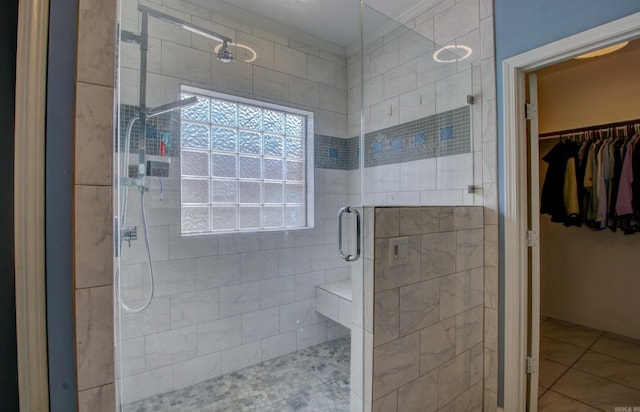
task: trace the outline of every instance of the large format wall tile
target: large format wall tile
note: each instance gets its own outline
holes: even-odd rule
[[[383,395],[404,385],[417,378],[419,373],[420,333],[414,333],[414,334],[403,337],[376,348],[374,351],[373,366],[373,399],[377,399]]]
[[[484,251],[483,212],[482,207],[398,207],[400,208],[376,208],[376,237],[374,285],[376,291],[374,308],[373,389],[373,410],[389,411],[422,410],[434,411],[465,410],[474,411],[481,410],[483,405],[485,370],[485,351],[483,342],[485,325],[483,255]],[[408,239],[421,239],[419,253],[409,253],[407,264],[392,268],[388,267],[388,243],[395,236],[411,233]],[[469,269],[455,273],[456,266]],[[416,360],[414,343],[419,345]],[[416,280],[415,273],[420,273],[420,279]]]
[[[116,0],[81,0],[79,10],[78,33],[78,50],[77,79],[82,82],[113,87],[114,83],[115,43],[115,27],[114,22],[116,14]],[[111,114],[111,109],[106,113]]]
[[[75,225],[75,234],[74,238],[75,250],[75,282],[76,288],[82,288],[107,285],[113,283],[113,260],[112,189],[108,186],[101,187],[97,186],[77,186],[75,193],[75,220],[87,223],[82,225]]]
[[[113,286],[104,286],[76,290],[76,339],[78,386],[79,391],[114,382],[113,341]]]
[[[115,384],[112,383],[105,385],[78,392],[78,412],[112,412],[116,409],[115,400],[116,402],[115,388]]]
[[[113,141],[113,106],[114,92],[112,88],[82,83],[78,83],[76,93],[76,114],[75,165],[74,172],[76,184],[110,186],[112,182],[113,157],[112,153]]]

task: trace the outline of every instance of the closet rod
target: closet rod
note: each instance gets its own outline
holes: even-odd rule
[[[587,131],[595,131],[604,130],[626,126],[633,126],[640,123],[640,119],[635,119],[626,121],[606,124],[597,125],[579,128],[552,132],[543,133],[539,134],[539,140],[544,140],[562,137],[568,135],[576,134]]]

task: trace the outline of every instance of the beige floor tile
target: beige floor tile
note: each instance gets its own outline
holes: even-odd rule
[[[636,363],[636,364],[640,364],[640,341],[618,336],[613,334],[606,333],[606,334],[596,341],[596,343],[590,349],[597,352],[617,358]]]
[[[640,364],[636,364],[631,362],[619,359],[592,351],[588,351],[574,366],[575,369],[617,382],[634,388],[640,390]]]
[[[640,391],[599,377],[582,372],[577,370],[571,369],[561,377],[559,381],[553,386],[552,390],[570,398],[579,399],[584,403],[605,410],[612,410],[617,406],[640,406]]]
[[[548,390],[549,389],[539,385],[538,388],[538,399],[540,399]]]
[[[569,366],[558,363],[547,359],[541,358],[539,361],[539,371],[538,380],[540,385],[546,388],[550,388],[558,379],[564,373],[569,369]]]
[[[550,338],[584,348],[590,347],[600,336],[602,332],[598,330],[570,323],[550,318],[541,323],[541,336]]]
[[[590,406],[549,390],[538,400],[538,412],[597,412],[600,410]]]
[[[540,359],[550,360],[563,365],[570,366],[585,352],[585,349],[547,337],[541,337],[540,342]]]

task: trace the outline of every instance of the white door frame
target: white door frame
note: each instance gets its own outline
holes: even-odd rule
[[[505,318],[504,369],[504,411],[526,411],[526,386],[525,363],[527,343],[527,312],[528,296],[527,281],[528,271],[526,235],[527,229],[527,160],[526,122],[524,113],[525,93],[525,73],[566,60],[581,54],[626,40],[640,37],[640,12],[625,17],[557,41],[504,60],[503,65],[503,87],[504,183],[505,195],[504,216],[505,274],[504,297]]]
[[[15,133],[15,164],[14,211],[16,320],[18,376],[20,410],[41,412],[49,410],[48,369],[46,323],[45,238],[44,208],[45,204],[45,175],[44,171],[45,143],[46,83],[49,0],[19,1],[16,67]]]

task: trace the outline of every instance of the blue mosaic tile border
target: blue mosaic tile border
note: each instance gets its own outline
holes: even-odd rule
[[[370,167],[466,153],[471,153],[471,112],[469,106],[463,107],[367,134],[365,136],[365,167]]]
[[[385,129],[365,134],[365,167],[370,167],[467,153],[471,153],[471,111],[470,105]],[[315,135],[314,147],[315,167],[325,169],[352,170],[359,168],[359,137],[345,139],[321,135]]]
[[[469,105],[460,108],[374,132],[365,134],[365,167],[370,167],[466,153],[471,153],[471,113]],[[344,139],[325,135],[314,135],[314,167],[324,169],[353,170],[358,169],[360,150],[358,137]],[[180,122],[179,115],[175,113],[167,113],[149,120],[149,137],[147,141],[147,152],[151,154],[159,154],[159,141],[168,141],[168,156],[179,156]],[[135,106],[121,105],[120,118],[120,126],[122,133],[120,145],[124,145],[125,135],[129,120],[137,115]],[[133,126],[129,150],[134,153],[138,150],[138,121]]]

